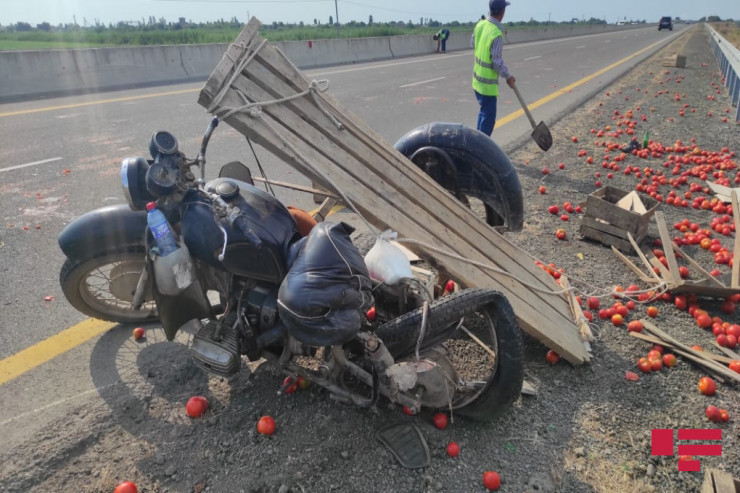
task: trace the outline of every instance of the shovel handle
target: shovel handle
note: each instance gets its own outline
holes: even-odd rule
[[[531,124],[532,128],[536,128],[537,125],[530,112],[515,83],[511,85],[511,86],[515,93],[523,109]]]

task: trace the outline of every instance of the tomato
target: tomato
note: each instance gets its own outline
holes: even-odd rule
[[[599,298],[595,296],[591,296],[588,300],[587,305],[589,309],[594,310],[598,309],[600,304],[600,302]]]
[[[555,234],[558,239],[563,240],[567,237],[567,233],[564,229],[560,228],[558,229],[557,229]]]
[[[446,414],[441,412],[435,414],[432,419],[433,419],[433,423],[436,428],[442,430],[446,428],[448,424],[448,419]]]
[[[138,493],[138,489],[135,483],[128,481],[124,481],[116,486],[114,493]]]
[[[642,332],[643,328],[643,323],[638,320],[633,320],[628,323],[628,327],[627,327],[629,332]]]
[[[556,205],[552,205],[548,207],[548,212],[549,212],[554,215],[558,214],[559,212],[559,207]]]
[[[145,334],[144,328],[138,327],[133,330],[133,336],[135,340],[139,340],[143,338]]]
[[[192,396],[188,401],[186,405],[186,412],[189,417],[194,418],[198,418],[202,416],[208,409],[209,405],[208,401],[205,397],[201,396]]]
[[[707,396],[714,395],[716,389],[716,384],[711,378],[707,377],[703,377],[699,380],[698,387],[699,391],[704,395],[709,395]]]
[[[257,429],[258,433],[265,435],[272,435],[275,431],[275,420],[270,416],[264,416],[259,419],[257,425]]]
[[[409,416],[413,416],[416,415],[416,412],[406,405],[405,404],[402,408],[403,413]]]
[[[652,370],[652,366],[650,362],[647,358],[640,358],[637,365],[639,370],[644,373],[650,373]]]
[[[483,475],[483,482],[486,489],[490,491],[495,491],[499,489],[501,481],[498,473],[491,471],[485,471]]]
[[[656,307],[652,306],[651,306],[647,308],[646,312],[649,317],[654,318],[658,316],[658,310]]]
[[[647,359],[650,361],[663,358],[661,352],[654,349],[649,351],[647,355]]]
[[[663,365],[670,368],[676,366],[677,362],[677,358],[672,354],[667,354],[663,356]]]
[[[707,314],[703,313],[696,317],[696,321],[699,327],[704,328],[706,329],[711,328],[712,324],[713,323],[711,317]]]
[[[367,320],[371,322],[375,320],[376,316],[376,308],[377,307],[373,306],[369,309],[368,309],[366,314]]]
[[[288,376],[283,380],[282,385],[282,392],[286,394],[291,394],[296,392],[298,388],[297,380],[292,377]]]
[[[625,379],[632,381],[639,381],[639,375],[631,371],[626,371],[625,374]]]
[[[654,360],[649,360],[651,366],[651,370],[654,371],[660,371],[662,368],[662,360],[660,359],[652,359]]]
[[[611,320],[612,324],[616,326],[620,326],[622,325],[624,320],[622,315],[618,313],[615,313],[611,318]]]
[[[544,186],[540,186],[539,189],[539,193],[541,194],[545,194],[546,192],[546,187]]]
[[[298,376],[296,382],[298,389],[303,390],[304,390],[309,387],[310,383],[310,381],[302,376]]]
[[[740,373],[740,360],[733,360],[728,364],[729,369],[737,373]]]
[[[459,445],[455,442],[450,442],[447,446],[446,450],[448,455],[453,458],[458,456],[459,454]]]
[[[725,409],[721,409],[719,410],[720,414],[720,418],[722,422],[726,422],[729,421],[730,417],[728,411]]]
[[[445,285],[444,292],[447,293],[452,293],[455,289],[455,282],[452,280],[448,280]]]
[[[719,408],[713,405],[709,405],[705,410],[705,414],[710,421],[716,423],[721,421],[721,416]]]
[[[552,364],[556,364],[559,360],[559,354],[553,350],[549,350],[546,354],[546,361]]]

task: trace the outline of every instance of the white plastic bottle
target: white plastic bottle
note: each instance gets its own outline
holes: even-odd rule
[[[148,212],[147,219],[147,224],[153,235],[160,256],[166,256],[178,249],[175,238],[165,216],[156,206],[155,202],[150,202],[145,206]]]

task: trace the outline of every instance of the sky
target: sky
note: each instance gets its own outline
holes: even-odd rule
[[[6,25],[18,22],[27,22],[33,25],[48,21],[52,25],[76,22],[80,25],[93,25],[96,21],[107,24],[122,21],[139,21],[151,16],[175,23],[180,16],[191,22],[206,22],[235,17],[244,23],[254,15],[264,24],[276,22],[312,24],[314,19],[327,24],[330,16],[342,23],[353,20],[367,22],[371,14],[375,22],[410,20],[417,24],[423,16],[445,23],[455,21],[466,22],[475,20],[488,11],[487,0],[427,1],[415,0],[149,0],[0,0],[0,24]],[[511,4],[506,11],[504,21],[526,21],[530,19],[541,21],[566,21],[575,18],[581,19],[598,18],[614,24],[619,20],[644,20],[656,23],[662,15],[695,20],[705,16],[716,15],[724,19],[740,20],[740,0],[622,0],[614,2],[590,0],[509,0]]]

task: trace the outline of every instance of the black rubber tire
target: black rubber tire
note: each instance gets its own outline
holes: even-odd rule
[[[461,318],[476,311],[485,311],[492,321],[498,348],[495,366],[491,377],[478,397],[463,407],[458,408],[455,412],[480,421],[492,421],[504,413],[519,396],[522,390],[524,351],[522,335],[512,308],[505,296],[494,290],[482,288],[475,288],[461,291],[438,299],[430,305],[427,317],[427,332],[422,348],[431,347],[440,343],[449,337]],[[414,353],[422,318],[422,309],[417,309],[393,320],[379,327],[376,331],[396,359]]]
[[[68,302],[79,311],[91,317],[102,320],[120,323],[145,323],[159,320],[157,311],[152,302],[152,308],[137,310],[116,306],[115,302],[116,298],[110,297],[111,303],[101,300],[93,299],[86,287],[87,279],[93,277],[99,268],[125,262],[140,262],[143,268],[145,256],[145,246],[129,246],[97,253],[88,257],[74,260],[66,260],[60,272],[60,285]],[[125,299],[118,302],[125,303]]]

